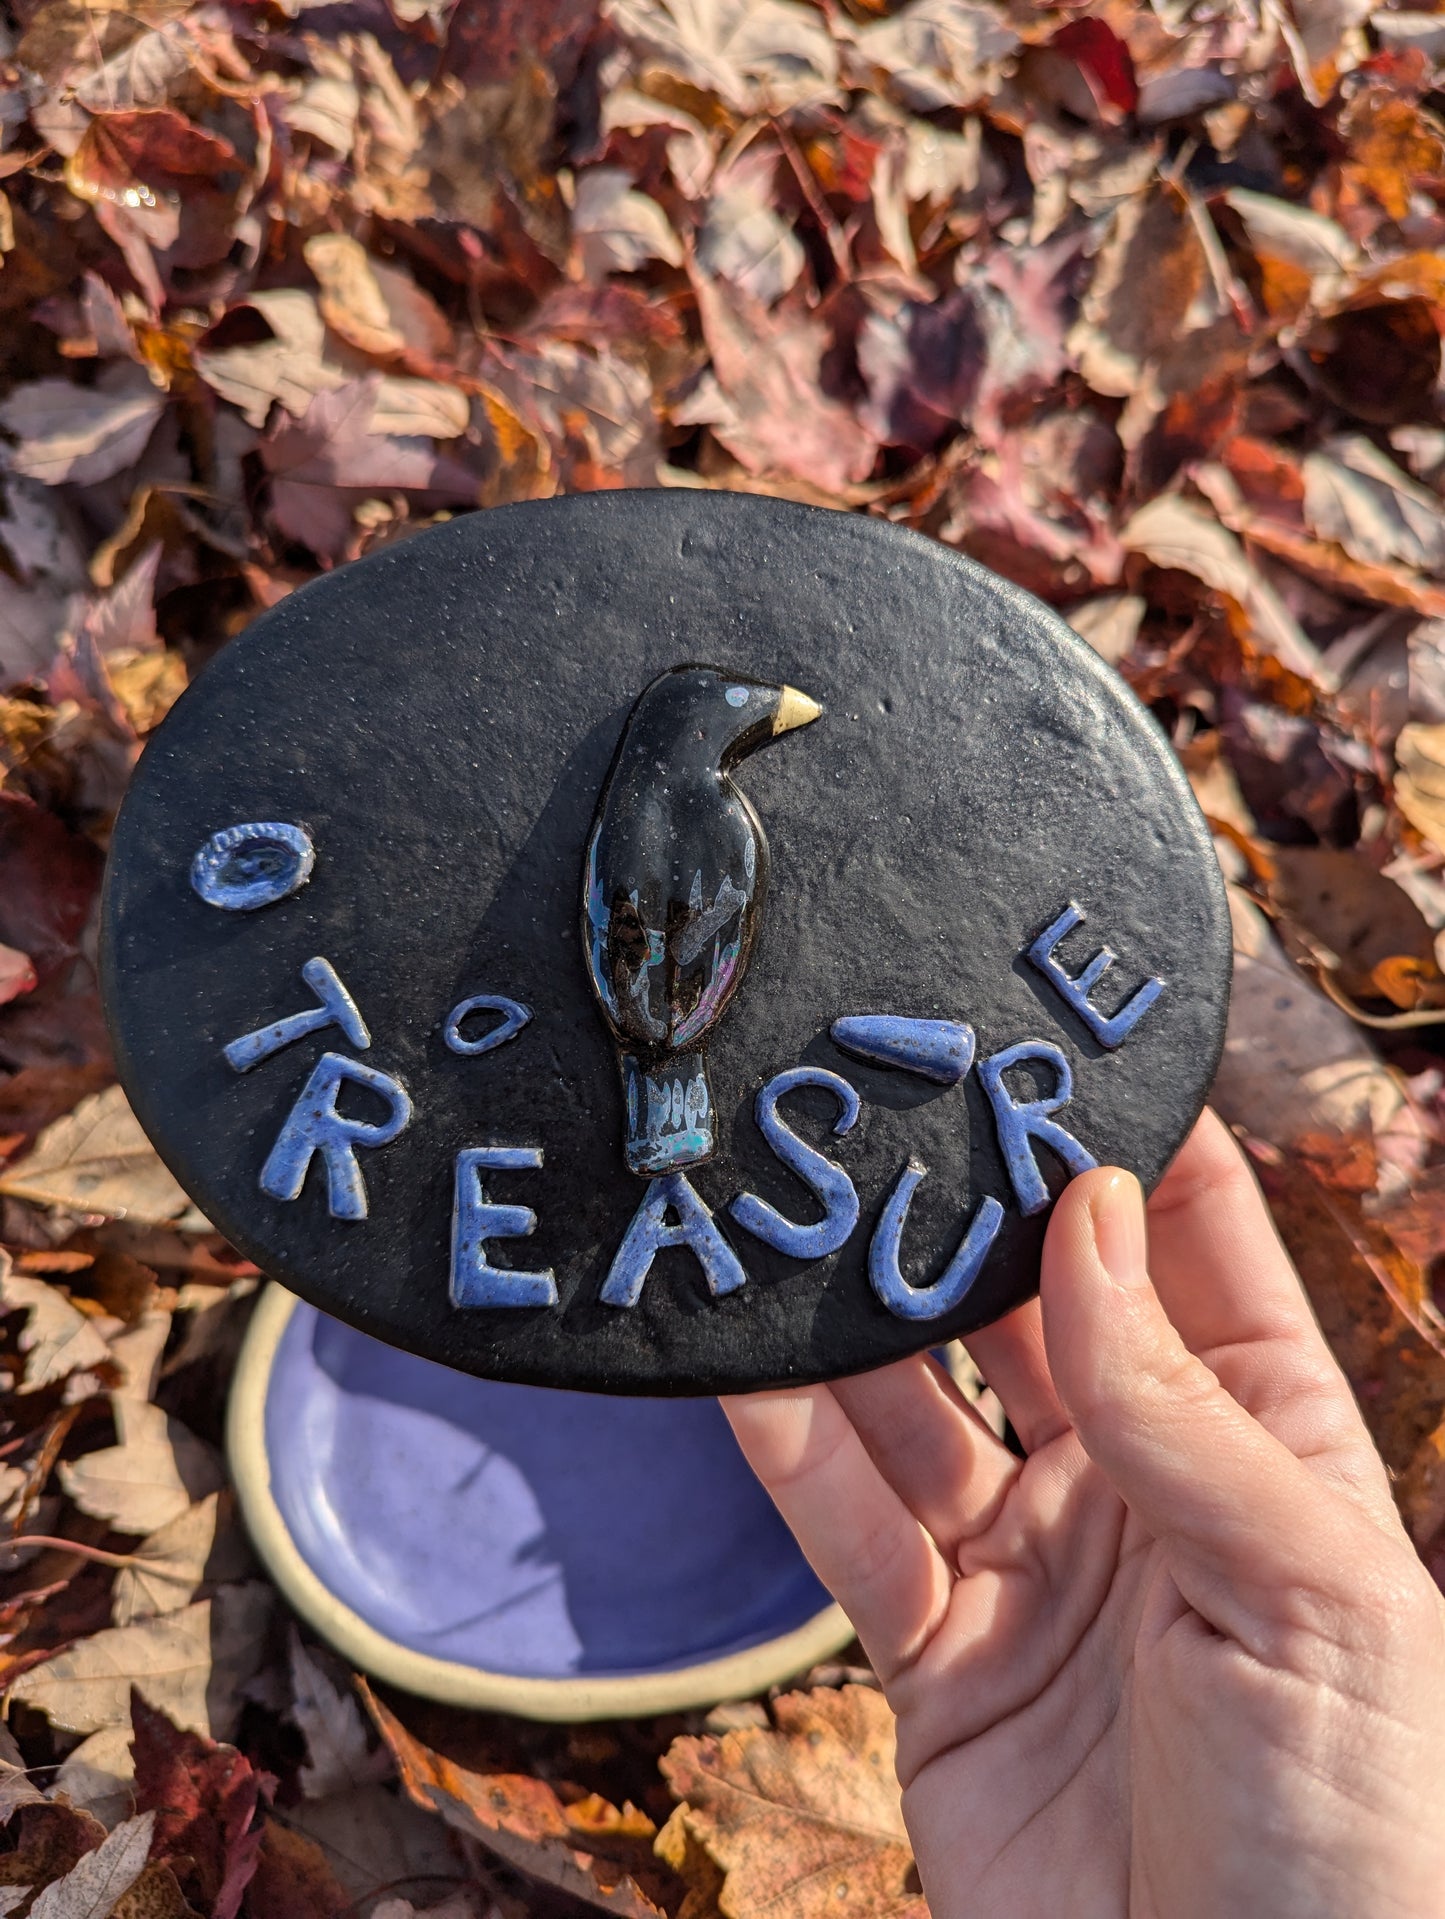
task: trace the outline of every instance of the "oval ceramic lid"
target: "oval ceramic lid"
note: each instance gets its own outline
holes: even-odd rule
[[[584,496],[467,516],[299,590],[232,642],[183,697],[146,750],[116,827],[107,882],[102,957],[119,1070],[142,1124],[201,1210],[261,1267],[331,1314],[445,1365],[503,1379],[622,1392],[710,1392],[856,1371],[980,1326],[1033,1291],[1046,1212],[1062,1181],[1093,1163],[1121,1163],[1154,1183],[1200,1109],[1220,1054],[1231,960],[1227,910],[1207,830],[1162,733],[1116,677],[1044,605],[940,546],[877,521],[748,497],[686,491]]]
[[[258,1304],[235,1372],[228,1421],[228,1452],[248,1527],[273,1576],[302,1616],[364,1670],[407,1689],[460,1705],[562,1719],[668,1712],[760,1691],[835,1653],[853,1637],[742,1457],[718,1406],[705,1401],[618,1400],[477,1380],[384,1346],[273,1286]]]

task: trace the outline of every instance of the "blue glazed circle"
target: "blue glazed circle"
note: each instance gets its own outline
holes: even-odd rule
[[[714,1400],[613,1398],[480,1380],[396,1350],[298,1302],[285,1324],[266,1383],[264,1437],[270,1491],[295,1550],[326,1590],[375,1631],[413,1653],[496,1674],[555,1680],[669,1673],[746,1650],[804,1626],[830,1602],[751,1472]]]
[[[211,906],[230,911],[250,911],[288,897],[305,886],[314,868],[315,852],[309,833],[297,825],[279,822],[251,822],[220,829],[199,849],[191,865],[191,885],[200,898]]]

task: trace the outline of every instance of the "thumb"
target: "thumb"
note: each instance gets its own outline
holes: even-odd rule
[[[1316,1613],[1336,1611],[1341,1522],[1340,1507],[1320,1480],[1231,1396],[1203,1360],[1190,1352],[1166,1314],[1147,1273],[1144,1197],[1134,1176],[1107,1168],[1073,1180],[1059,1200],[1048,1230],[1041,1273],[1043,1324],[1049,1365],[1062,1402],[1085,1450],[1137,1518],[1164,1545],[1171,1573],[1187,1603],[1219,1630],[1260,1651],[1262,1634],[1285,1624],[1317,1626]]]

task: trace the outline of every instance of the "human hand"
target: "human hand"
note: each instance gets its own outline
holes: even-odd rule
[[[922,1355],[865,1376],[725,1402],[738,1439],[817,1572],[852,1618],[896,1715],[905,1815],[933,1919],[1254,1919],[1438,1919],[1445,1911],[1445,1603],[1411,1548],[1348,1387],[1329,1354],[1246,1165],[1223,1125],[1206,1114],[1148,1205],[1131,1175],[1105,1168],[1074,1180],[1059,1199],[1047,1235],[1039,1299],[967,1341],[1028,1453],[1022,1465],[994,1437],[935,1363]]]

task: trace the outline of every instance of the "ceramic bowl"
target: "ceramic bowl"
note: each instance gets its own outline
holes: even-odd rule
[[[463,1706],[565,1720],[662,1713],[754,1693],[836,1653],[853,1636],[749,1471],[714,1400],[613,1398],[479,1380],[388,1347],[270,1285],[257,1306],[235,1375],[228,1415],[228,1451],[243,1512],[258,1551],[293,1608],[359,1668],[407,1690]]]

